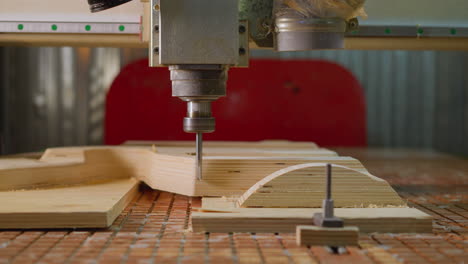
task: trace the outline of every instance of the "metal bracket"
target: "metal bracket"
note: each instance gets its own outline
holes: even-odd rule
[[[160,0],[150,0],[150,6],[151,10],[150,15],[150,38],[149,51],[148,49],[149,55],[149,67],[155,67],[162,66],[160,63],[159,49],[160,49],[159,37],[160,27],[159,19],[160,15],[159,13],[160,9]]]
[[[249,48],[249,25],[248,20],[242,20],[240,21],[239,22],[239,57],[237,65],[234,66],[237,67],[248,67],[249,65],[249,59],[250,55]]]

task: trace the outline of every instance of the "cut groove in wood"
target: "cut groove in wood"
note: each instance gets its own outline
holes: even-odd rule
[[[325,195],[326,163],[308,163],[288,167],[277,171],[264,178],[255,184],[240,197],[237,203],[238,207],[289,207],[293,208],[308,207],[321,207]],[[333,164],[333,181],[332,190],[335,207],[369,207],[406,206],[405,203],[391,187],[387,182],[370,174],[364,170],[358,170],[335,164]]]

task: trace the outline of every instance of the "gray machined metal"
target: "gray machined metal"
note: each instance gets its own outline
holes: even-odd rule
[[[215,120],[212,116],[211,103],[221,97],[226,96],[226,84],[228,67],[224,65],[174,65],[169,67],[171,72],[172,88],[172,95],[178,97],[182,100],[187,102],[187,116],[184,120],[184,131],[191,133],[209,133],[215,131]]]
[[[180,65],[174,65],[168,66],[171,72],[172,88],[172,95],[180,98],[184,100],[189,100],[193,97],[207,99],[216,99],[226,94],[227,66],[216,64],[182,64]]]
[[[298,51],[322,49],[344,49],[344,35],[347,30],[348,24],[344,19],[336,18],[325,18],[305,17],[296,11],[290,8],[283,8],[281,14],[277,15],[275,21],[275,51]]]
[[[238,0],[225,0],[221,1],[215,0],[153,0],[154,6],[159,1],[159,7],[153,8],[153,12],[159,12],[159,48],[153,47],[153,52],[158,52],[159,56],[159,63],[163,65],[196,64],[211,64],[234,65],[238,64],[239,50],[239,29]]]

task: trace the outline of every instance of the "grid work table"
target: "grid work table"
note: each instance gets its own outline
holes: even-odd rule
[[[377,234],[361,235],[358,247],[348,247],[346,252],[339,254],[333,254],[325,247],[300,247],[296,245],[295,234],[208,233],[191,233],[190,228],[190,220],[191,208],[200,207],[200,199],[162,192],[143,187],[141,192],[127,207],[109,229],[91,230],[11,230],[0,231],[0,263],[333,263],[337,262],[348,263],[468,263],[468,161],[439,153],[403,150],[360,149],[339,148],[335,150],[342,156],[351,156],[360,160],[371,173],[388,181],[409,204],[433,216],[433,234]]]

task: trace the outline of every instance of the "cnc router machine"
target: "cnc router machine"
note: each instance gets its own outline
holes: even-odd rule
[[[295,170],[319,168],[325,164],[304,164],[289,166],[284,174],[278,174],[286,163],[273,162],[267,165],[276,168],[274,173],[252,181],[251,177],[259,177],[258,167],[246,174],[245,168],[228,170],[228,177],[220,172],[233,163],[207,158],[218,171],[202,179],[203,133],[215,133],[215,114],[211,110],[211,103],[227,94],[226,81],[231,67],[249,67],[249,49],[273,49],[278,52],[339,49],[468,50],[468,3],[464,1],[420,0],[416,1],[358,0],[105,0],[48,1],[19,0],[0,2],[0,45],[148,47],[149,67],[169,67],[173,95],[187,103],[187,115],[183,121],[183,131],[196,134],[196,171],[191,175],[191,158],[159,155],[146,149],[123,149],[77,148],[48,150],[39,161],[21,160],[8,170],[0,166],[0,213],[30,228],[65,228],[76,227],[75,223],[67,225],[67,217],[61,218],[60,210],[78,205],[60,204],[59,214],[50,219],[38,217],[16,216],[7,210],[16,210],[15,202],[24,202],[28,211],[37,212],[29,196],[22,200],[22,192],[7,193],[10,184],[20,188],[37,185],[44,187],[43,177],[65,185],[75,178],[116,177],[116,182],[102,184],[110,195],[123,189],[117,182],[129,169],[138,180],[128,179],[133,196],[140,179],[159,191],[145,190],[115,222],[119,209],[108,210],[104,220],[96,224],[104,215],[85,215],[95,202],[88,204],[84,214],[69,218],[88,227],[112,227],[112,233],[105,231],[49,233],[24,231],[0,232],[0,260],[3,256],[7,261],[20,260],[36,248],[35,243],[48,250],[40,255],[43,261],[69,262],[83,255],[84,259],[127,262],[135,254],[152,262],[161,256],[181,263],[183,254],[202,254],[213,263],[228,260],[239,262],[254,260],[260,263],[277,262],[304,263],[333,260],[352,261],[359,263],[394,263],[399,260],[443,262],[444,256],[460,263],[466,256],[466,195],[450,194],[443,196],[416,196],[406,190],[402,196],[415,204],[417,209],[408,207],[387,183],[372,176],[357,160],[347,157],[335,157],[334,151],[312,148],[312,144],[291,143],[300,153],[330,155],[319,159],[344,163],[334,166],[337,176],[349,181],[339,187],[351,198],[338,200],[343,210],[350,209],[353,214],[366,215],[361,225],[371,231],[422,230],[437,233],[424,236],[365,235],[360,237],[359,248],[348,248],[349,254],[341,259],[315,248],[299,248],[292,246],[293,236],[278,233],[272,226],[283,228],[286,221],[297,221],[295,213],[279,217],[286,210],[315,210],[317,206],[304,203],[304,197],[318,196],[316,190],[319,180],[310,185],[310,173],[300,179],[304,184],[290,186],[288,176],[298,178]],[[390,161],[386,152],[356,152],[349,154],[367,160],[384,174],[380,158],[394,170],[416,168],[431,174],[430,183],[452,182],[466,188],[466,162],[453,157],[394,153]],[[285,179],[279,187],[280,191],[290,189],[293,196],[301,192],[300,199],[276,199],[279,204],[295,203],[289,208],[274,209],[280,205],[264,206],[268,199],[248,200],[252,196],[269,193],[270,183],[284,175]],[[256,211],[247,217],[260,222],[252,224],[241,213],[222,219],[215,215],[225,213],[223,206],[233,202],[224,196],[234,193],[243,195],[235,201],[254,205],[236,208],[247,215],[258,207],[275,212],[258,220]],[[216,201],[220,211],[191,213],[200,200],[196,200],[198,196],[223,196]],[[67,193],[65,188],[52,188],[49,194],[55,202],[55,191],[81,202],[81,191]],[[331,165],[327,164],[327,209],[333,208],[331,197]],[[285,151],[280,143],[270,142],[279,152],[270,154],[273,161]],[[232,232],[252,232],[250,224],[269,235],[237,234]],[[185,232],[191,217],[197,230],[211,233],[195,233]],[[5,218],[0,221],[2,228],[17,228],[15,222]],[[412,164],[398,163],[394,156],[415,158]],[[81,155],[90,163],[66,164]],[[379,199],[387,199],[388,207],[374,208]],[[352,199],[368,202],[365,208],[354,206]],[[118,204],[120,211],[131,201],[125,193],[126,201]],[[285,159],[287,163],[300,156],[293,152]],[[23,165],[35,173],[33,177],[21,170]],[[103,192],[97,187],[90,192],[97,197]],[[444,167],[444,174],[428,172]],[[451,168],[458,168],[461,174],[451,175]],[[152,162],[165,157],[168,164]],[[103,172],[94,170],[92,158]],[[70,252],[69,240],[78,246]],[[313,158],[306,156],[300,163],[306,163]],[[164,170],[163,177],[155,174],[156,170]],[[259,192],[248,191],[260,184]],[[222,249],[219,255],[214,254],[216,246]],[[348,175],[358,175],[355,180],[348,180]],[[50,226],[55,220],[65,225]],[[179,169],[185,171],[179,175],[171,174]],[[312,220],[312,214],[298,220]],[[47,248],[41,244],[54,240]],[[373,216],[383,211],[386,217]],[[76,169],[79,173],[62,175]],[[239,184],[228,185],[238,179]],[[356,167],[347,169],[343,164]],[[381,245],[390,245],[389,250]],[[395,258],[388,251],[400,257]],[[374,213],[364,213],[367,209]]]
[[[202,134],[215,132],[215,115],[211,110],[211,103],[226,94],[226,81],[231,67],[248,67],[249,48],[272,48],[279,52],[324,49],[444,49],[453,50],[466,49],[468,33],[466,15],[466,4],[461,1],[429,1],[368,1],[365,6],[365,0],[225,0],[221,1],[205,0],[88,0],[89,8],[85,1],[49,1],[45,4],[34,1],[3,1],[0,7],[0,44],[64,45],[147,46],[149,53],[149,66],[154,67],[168,66],[171,72],[172,94],[187,103],[187,115],[183,121],[184,132],[196,133],[196,149],[198,164],[198,177],[201,178],[202,144]]]

